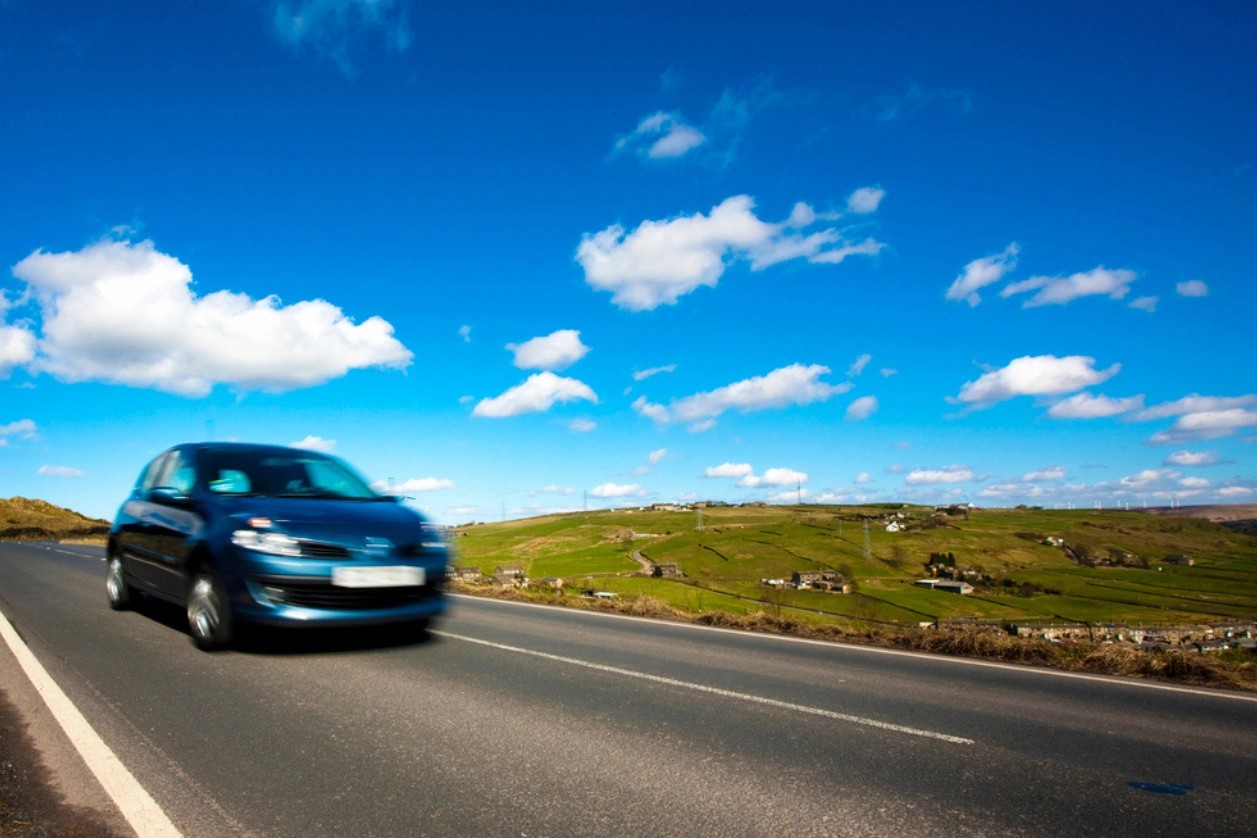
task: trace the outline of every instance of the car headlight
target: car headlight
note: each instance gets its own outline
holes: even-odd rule
[[[302,556],[300,541],[286,534],[274,532],[262,532],[244,529],[234,531],[232,535],[232,543],[240,547],[258,552],[275,555],[294,557]]]

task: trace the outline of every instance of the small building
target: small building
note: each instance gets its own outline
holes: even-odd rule
[[[459,566],[450,568],[449,575],[459,581],[470,583],[480,582],[483,578],[480,568],[475,566]]]
[[[514,564],[509,564],[496,567],[493,572],[492,577],[494,584],[503,585],[513,585],[517,586],[526,584],[527,580],[526,571],[522,565]]]
[[[973,593],[975,589],[973,585],[967,582],[947,579],[922,579],[914,582],[914,586],[919,587],[964,595]]]
[[[677,564],[673,563],[652,563],[651,576],[655,578],[676,578],[684,575]]]

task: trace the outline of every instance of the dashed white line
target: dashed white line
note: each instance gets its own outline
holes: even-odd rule
[[[768,698],[642,672],[465,636],[441,630],[430,630],[432,634],[514,653],[526,655],[607,673],[630,677],[661,684],[792,711],[900,733],[938,740],[954,744],[969,745],[975,744],[975,740],[834,711],[826,709]]]
[[[137,834],[143,838],[164,838],[182,835],[164,812],[106,744],[43,667],[4,615],[0,612],[0,633],[37,691],[87,765]]]

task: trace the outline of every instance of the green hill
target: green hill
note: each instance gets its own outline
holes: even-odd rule
[[[1257,621],[1257,538],[1243,531],[1243,521],[1228,527],[1178,510],[1162,515],[1131,511],[935,508],[888,505],[871,506],[715,507],[683,511],[621,510],[570,514],[456,528],[453,541],[459,565],[478,567],[486,576],[503,563],[522,564],[530,578],[562,577],[568,589],[594,588],[623,595],[648,594],[682,611],[768,612],[811,621],[854,620],[875,624],[899,625],[972,620],[1004,624],[1086,623],[1158,626]],[[763,580],[790,580],[795,573],[827,573],[830,591],[766,585]],[[974,587],[964,595],[919,587],[918,580],[947,576]]]
[[[98,540],[102,542],[110,526],[108,521],[89,518],[78,513],[40,500],[15,497],[0,500],[0,540]]]

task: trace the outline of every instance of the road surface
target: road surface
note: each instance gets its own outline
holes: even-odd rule
[[[259,635],[240,650],[208,655],[194,649],[178,610],[152,603],[139,612],[112,613],[106,606],[100,548],[0,543],[0,609],[95,731],[184,835],[676,836],[940,835],[1253,835],[1257,799],[1257,700],[1249,696],[780,638],[463,597],[426,638],[399,644],[383,633]]]

